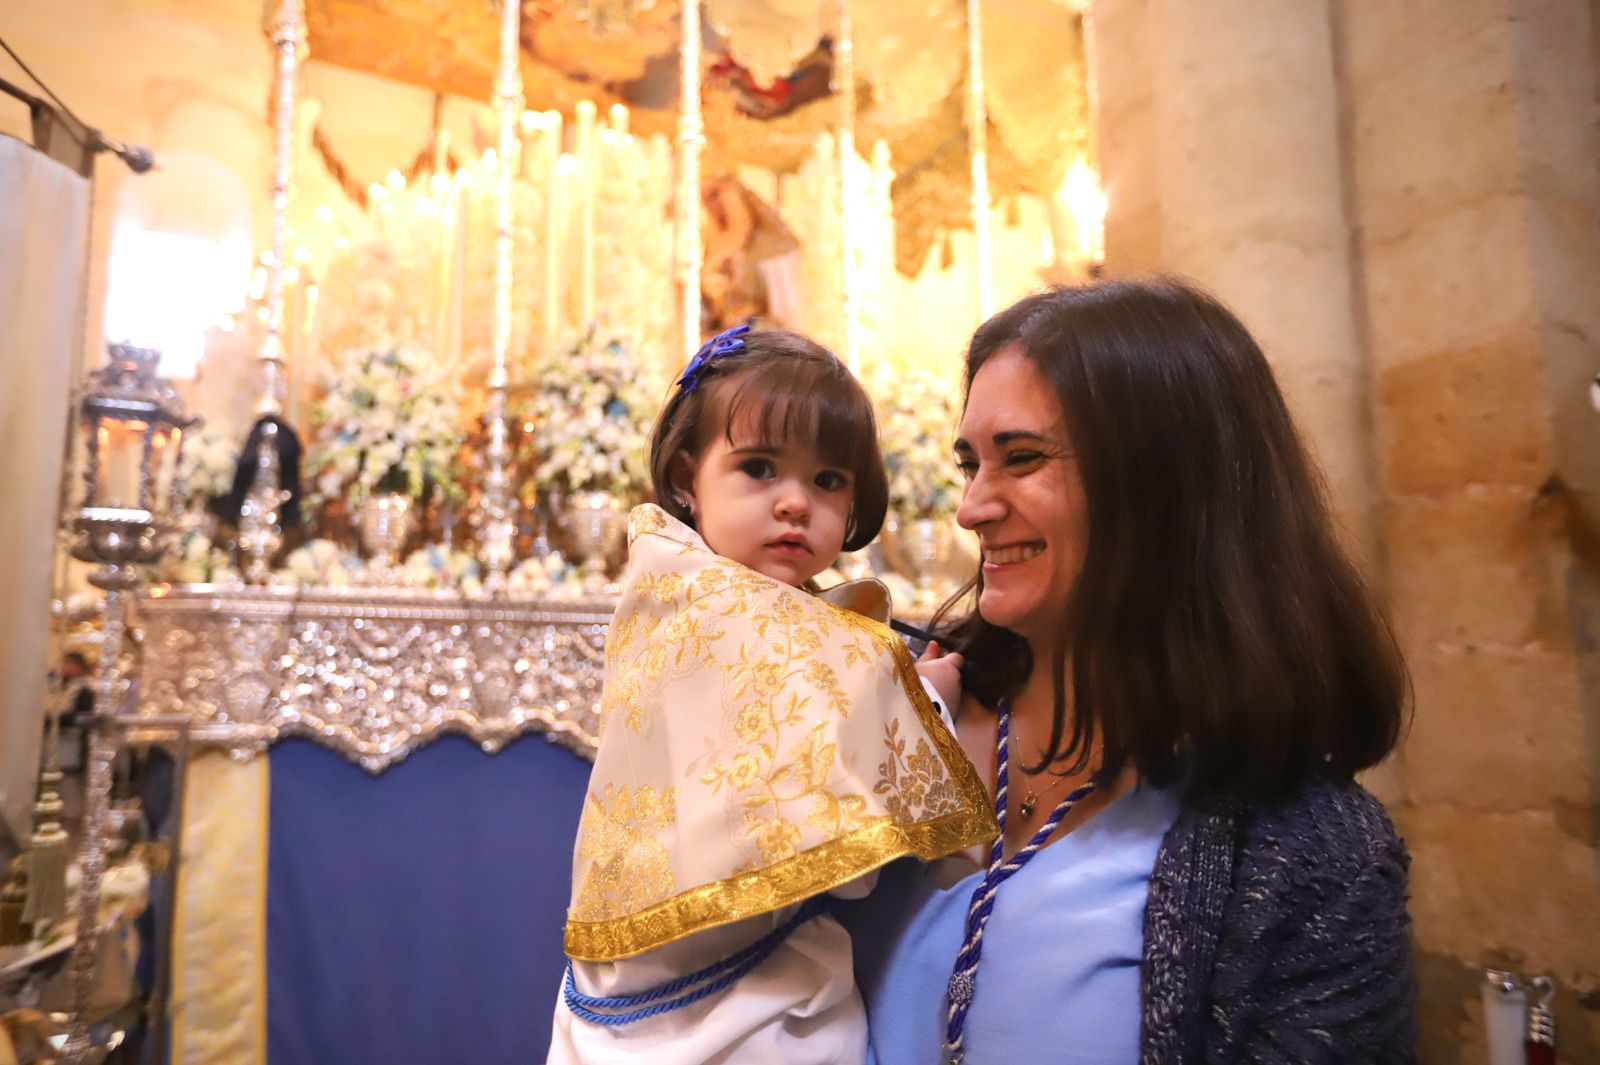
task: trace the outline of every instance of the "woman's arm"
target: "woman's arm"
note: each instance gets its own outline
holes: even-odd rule
[[[1378,802],[1354,785],[1343,788],[1318,786],[1313,800],[1293,812],[1248,819],[1235,868],[1233,894],[1223,920],[1212,979],[1210,1017],[1203,1030],[1205,1062],[1415,1062],[1415,997],[1406,908],[1408,856]]]

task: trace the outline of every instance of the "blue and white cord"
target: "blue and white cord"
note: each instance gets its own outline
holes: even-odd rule
[[[1094,790],[1094,784],[1085,784],[1065,796],[1034,836],[1007,861],[1003,861],[1008,785],[1009,708],[1003,701],[1000,705],[997,738],[998,773],[995,802],[999,833],[993,843],[988,870],[972,896],[966,920],[966,938],[956,959],[947,989],[947,1025],[944,1045],[947,1063],[960,1065],[964,1055],[964,1031],[966,1018],[975,994],[984,930],[991,915],[1000,885],[1027,864],[1045,844],[1071,809]]]
[[[763,963],[796,928],[831,908],[832,896],[820,895],[807,900],[789,920],[739,952],[686,976],[637,994],[620,996],[588,996],[576,990],[570,962],[564,975],[563,994],[569,1010],[578,1018],[597,1025],[618,1026],[681,1009],[724,989]]]

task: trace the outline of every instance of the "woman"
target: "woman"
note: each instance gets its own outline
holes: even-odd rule
[[[852,930],[875,1059],[882,1065],[936,1062],[1309,1062],[1414,1060],[1414,1006],[1405,909],[1407,857],[1380,805],[1351,779],[1389,754],[1401,729],[1408,684],[1390,630],[1336,540],[1321,489],[1262,353],[1237,318],[1208,296],[1174,281],[1063,287],[1025,298],[978,329],[965,362],[966,403],[954,449],[967,486],[956,520],[977,534],[983,553],[975,614],[950,627],[945,643],[967,656],[958,737],[997,798],[1003,840],[977,870],[899,865],[844,920]]]

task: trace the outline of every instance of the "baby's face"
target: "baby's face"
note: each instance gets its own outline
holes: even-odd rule
[[[763,441],[755,425],[737,427],[731,440],[717,434],[693,466],[691,482],[680,491],[694,516],[697,529],[713,551],[786,584],[799,587],[833,563],[842,549],[855,493],[851,471],[824,463],[812,448]]]

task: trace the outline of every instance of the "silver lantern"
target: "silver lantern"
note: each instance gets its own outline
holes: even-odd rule
[[[76,940],[70,964],[73,978],[73,1020],[63,1055],[70,1062],[98,1061],[106,1051],[92,1044],[88,1012],[97,942],[100,881],[105,868],[114,740],[108,726],[115,718],[120,690],[119,661],[124,634],[127,595],[143,580],[141,567],[156,561],[163,551],[184,491],[179,472],[184,434],[196,423],[168,382],[157,376],[160,352],[127,344],[112,344],[106,365],[92,374],[81,399],[81,424],[84,435],[84,495],[74,525],[73,556],[94,566],[88,582],[105,592],[104,625],[95,725],[91,728],[83,837],[79,852],[82,879],[78,898]]]

